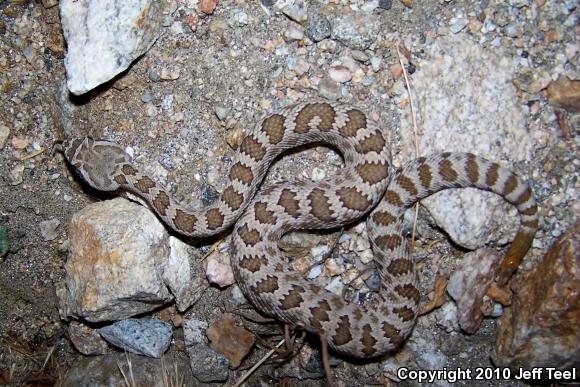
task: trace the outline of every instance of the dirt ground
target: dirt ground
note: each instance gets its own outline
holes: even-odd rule
[[[543,216],[541,243],[535,254],[536,258],[578,217],[578,204],[568,196],[559,194],[569,187],[578,188],[578,117],[562,110],[557,113],[547,100],[544,88],[533,89],[534,76],[546,70],[551,76],[561,55],[578,44],[578,26],[565,24],[566,17],[577,12],[576,7],[562,1],[524,1],[524,9],[538,9],[537,23],[526,23],[514,38],[507,35],[507,25],[497,21],[519,2],[467,1],[415,1],[411,9],[394,0],[389,9],[375,8],[371,18],[360,10],[363,1],[313,1],[308,14],[316,10],[332,21],[351,14],[355,23],[381,23],[372,45],[360,51],[380,58],[380,70],[373,75],[369,59],[358,64],[370,77],[361,81],[329,82],[328,69],[342,64],[344,54],[356,49],[331,37],[337,48],[321,49],[321,43],[283,40],[285,30],[302,27],[264,1],[220,1],[211,16],[195,11],[200,16],[193,31],[179,9],[150,51],[114,80],[79,98],[67,92],[64,63],[65,49],[58,10],[50,1],[1,0],[0,6],[0,131],[8,132],[4,145],[0,135],[0,245],[8,248],[0,260],[0,384],[23,385],[57,385],[69,368],[84,357],[73,347],[67,335],[68,321],[60,319],[56,292],[64,280],[68,248],[67,227],[72,215],[94,200],[68,170],[61,156],[52,152],[54,140],[86,135],[113,140],[133,148],[139,166],[168,185],[176,197],[191,206],[202,205],[201,193],[222,188],[235,150],[231,146],[241,130],[250,130],[263,114],[292,101],[319,96],[321,90],[343,101],[369,107],[381,125],[392,130],[393,154],[401,150],[398,110],[383,108],[396,93],[394,85],[404,80],[396,75],[397,57],[394,42],[415,42],[408,50],[411,84],[414,56],[420,56],[436,35],[455,33],[448,30],[460,10],[471,22],[460,34],[471,34],[476,41],[484,34],[473,25],[487,13],[495,14],[497,28],[482,46],[488,47],[497,35],[502,46],[516,58],[526,50],[511,41],[533,37],[541,48],[526,54],[532,63],[532,87],[520,92],[521,104],[527,106],[525,121],[546,131],[549,139],[526,172],[538,180],[534,186]],[[486,319],[476,335],[445,331],[427,317],[417,327],[418,334],[447,359],[447,368],[491,366],[490,357],[495,345],[495,319]],[[314,165],[328,174],[340,167],[340,160],[332,152],[310,149],[279,161],[270,172],[268,182],[294,176],[311,176]],[[200,301],[183,315],[210,318],[221,313],[227,293],[211,287]],[[365,384],[361,380],[389,381],[368,376],[378,365],[345,362],[335,369],[344,385]],[[444,239],[434,252],[447,258],[465,253],[436,229],[435,233]],[[566,72],[577,73],[577,54],[562,65]],[[426,269],[424,291],[433,286],[434,273]],[[294,385],[302,382],[289,378],[275,383]],[[256,361],[265,351],[255,351],[247,361]],[[216,115],[216,107],[225,108],[225,118]],[[323,378],[310,383],[324,384]],[[268,374],[270,364],[261,373]]]

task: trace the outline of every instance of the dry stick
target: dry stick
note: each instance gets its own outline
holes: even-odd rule
[[[233,387],[237,387],[241,386],[252,373],[264,362],[275,353],[278,348],[279,348],[285,343],[286,339],[283,339],[271,350],[261,359],[249,370],[243,375],[241,379],[236,382],[233,386]]]
[[[226,238],[223,236],[221,236],[210,248],[199,260],[200,262],[203,261],[210,255],[214,252],[217,251],[220,245],[223,241]]]
[[[46,148],[42,148],[38,150],[36,150],[30,153],[19,158],[20,161],[24,161],[37,156],[41,154],[47,150]]]
[[[326,374],[327,381],[329,386],[333,386],[334,385],[330,367],[329,358],[327,337],[325,333],[320,332],[319,334],[321,343],[322,355],[323,366]]]
[[[41,373],[44,369],[54,351],[56,347],[57,346],[53,345],[48,352],[44,362],[41,367],[40,371]]]
[[[417,126],[415,109],[409,80],[407,72],[403,62],[399,48],[398,44],[396,47],[398,59],[402,69],[410,102],[411,115],[412,119],[413,128],[414,136],[414,141],[416,157],[419,157],[418,136],[418,130]],[[411,240],[411,250],[415,240],[417,221],[418,217],[419,203],[417,202],[415,206],[415,213],[413,226]]]

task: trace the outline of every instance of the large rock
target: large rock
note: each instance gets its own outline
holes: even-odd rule
[[[74,95],[80,95],[111,79],[129,67],[132,62],[147,51],[153,44],[159,35],[161,25],[164,19],[164,12],[170,3],[165,0],[158,1],[150,0],[134,0],[130,1],[114,0],[60,0],[60,11],[62,26],[68,49],[65,60],[68,88]]]
[[[417,70],[412,76],[412,87],[419,129],[417,136],[421,155],[443,152],[471,152],[510,167],[516,162],[531,159],[537,136],[543,136],[540,132],[527,131],[524,108],[519,100],[512,82],[515,70],[511,55],[499,49],[485,48],[464,34],[453,34],[437,38],[428,48],[424,55],[415,62]],[[444,229],[455,243],[471,250],[493,242],[505,243],[513,237],[519,221],[514,209],[497,195],[473,189],[443,191],[422,201],[440,228]],[[408,106],[408,96],[403,82],[398,82],[401,103],[401,151],[394,159],[400,164],[416,158],[415,152],[413,127]]]
[[[177,308],[181,313],[199,300],[205,290],[209,286],[203,274],[203,264],[194,258],[193,248],[175,237],[169,236],[169,242],[170,254],[167,261],[163,262],[163,272],[162,276],[163,280],[167,285],[174,296]]]
[[[162,262],[167,261],[168,254],[168,235],[164,227],[150,211],[143,207],[121,198],[94,203],[74,215],[69,226],[70,256],[65,266],[66,274],[66,291],[63,308],[65,314],[69,317],[81,318],[92,322],[124,319],[132,316],[150,311],[165,303],[170,302],[173,298],[162,280]]]
[[[104,327],[98,330],[102,337],[110,343],[124,350],[149,357],[160,358],[169,347],[172,337],[172,330],[171,325],[158,319],[142,318],[144,319],[126,319]]]
[[[514,298],[513,305],[502,318],[499,330],[495,360],[497,365],[530,369],[537,367],[555,367],[560,370],[580,366],[580,222],[577,222],[553,245],[542,261],[532,270],[526,273],[514,284]]]

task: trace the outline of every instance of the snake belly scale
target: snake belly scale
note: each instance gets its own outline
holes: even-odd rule
[[[449,188],[474,187],[498,193],[519,210],[521,226],[502,263],[499,282],[505,284],[529,248],[538,225],[537,205],[529,186],[511,171],[495,163],[469,153],[444,153],[416,159],[397,171],[392,171],[389,147],[383,131],[358,108],[343,104],[320,100],[286,107],[264,118],[242,142],[228,175],[229,182],[218,200],[211,206],[198,210],[190,210],[178,204],[164,188],[133,166],[129,157],[119,145],[84,137],[63,142],[64,156],[83,179],[95,189],[106,191],[129,191],[142,197],[166,224],[179,233],[194,237],[206,237],[220,233],[233,226],[231,262],[236,280],[244,294],[260,311],[294,327],[325,336],[331,349],[348,356],[366,358],[378,356],[397,347],[410,333],[417,318],[421,296],[414,262],[408,254],[403,229],[403,213],[414,203],[438,191]],[[347,302],[337,295],[306,280],[283,259],[277,243],[284,234],[294,230],[333,228],[354,222],[366,215],[368,233],[375,256],[374,261],[381,279],[381,300],[370,305]],[[324,143],[337,149],[343,156],[345,168],[325,182],[300,181],[279,183],[259,191],[260,185],[272,161],[285,151],[308,143]]]

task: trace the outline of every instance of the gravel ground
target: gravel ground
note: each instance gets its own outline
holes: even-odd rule
[[[545,88],[562,74],[578,80],[579,31],[576,1],[524,0],[494,1],[377,1],[337,0],[312,2],[304,12],[308,18],[303,26],[291,19],[302,16],[277,12],[271,1],[220,1],[211,16],[196,11],[198,1],[184,1],[153,47],[121,76],[80,98],[68,94],[63,63],[65,48],[56,1],[0,1],[0,248],[9,247],[0,261],[0,383],[54,385],[81,356],[67,338],[68,322],[60,320],[56,290],[62,284],[68,248],[67,225],[72,215],[93,200],[66,168],[61,157],[50,152],[54,140],[82,135],[111,139],[132,148],[137,164],[164,184],[187,205],[198,206],[225,186],[226,174],[242,132],[251,129],[264,113],[290,102],[321,96],[359,105],[389,131],[394,154],[409,154],[409,105],[396,49],[398,45],[412,86],[425,58],[432,58],[434,45],[444,46],[455,40],[478,46],[483,61],[500,52],[510,73],[518,119],[534,147],[513,168],[531,179],[543,218],[537,241],[524,269],[544,254],[548,246],[576,220],[580,211],[578,199],[579,182],[578,114],[554,108],[547,99]],[[441,328],[433,312],[421,318],[409,346],[425,354],[415,364],[436,367],[487,367],[495,344],[495,319],[486,319],[480,331],[471,336]],[[464,252],[422,218],[425,228],[415,253],[421,260],[423,295],[432,290],[437,270],[451,272]],[[281,159],[272,169],[266,182],[297,176],[320,179],[341,167],[340,157],[326,148],[311,148]],[[387,377],[379,377],[379,365],[344,362],[333,370],[345,386],[388,382]],[[182,316],[213,320],[224,311],[230,292],[209,288],[203,298]],[[439,74],[431,67],[427,73],[435,84],[471,71],[470,66],[446,66],[442,58]],[[506,72],[494,64],[485,71],[486,80],[504,79]],[[255,386],[277,371],[265,364],[253,381]],[[256,349],[243,364],[254,363],[265,351]],[[193,21],[182,11],[185,3],[200,17]],[[429,250],[433,256],[423,259],[431,240],[442,241]],[[300,382],[287,376],[276,382],[287,385]],[[506,114],[503,101],[494,114],[504,118]],[[332,36],[317,42],[327,28],[332,28]],[[444,132],[445,122],[429,122]],[[418,77],[417,87],[428,88]],[[450,99],[454,89],[445,89]]]

